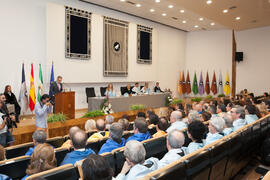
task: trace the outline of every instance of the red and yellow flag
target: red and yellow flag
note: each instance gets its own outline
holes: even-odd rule
[[[31,70],[30,83],[30,87],[29,102],[29,107],[32,113],[33,109],[34,111],[35,105],[35,98],[36,100],[35,93],[34,79],[33,64],[31,64]]]

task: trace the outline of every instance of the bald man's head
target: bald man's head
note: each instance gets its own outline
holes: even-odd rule
[[[173,123],[177,121],[181,121],[182,119],[182,112],[178,111],[173,111],[171,114],[170,119],[171,123]]]
[[[176,149],[180,148],[184,145],[185,139],[184,134],[179,130],[175,129],[175,130],[170,131],[168,135],[167,140],[168,145],[167,146],[169,150],[172,149]]]
[[[73,126],[75,127],[71,127],[69,131],[69,137],[70,137],[76,132],[80,130],[81,129],[77,126]]]
[[[106,126],[105,121],[102,119],[98,119],[96,122],[96,127],[98,131],[104,131]]]
[[[84,131],[80,130],[78,131],[76,131],[71,137],[72,144],[75,150],[76,149],[81,149],[86,147],[87,138],[87,134]]]

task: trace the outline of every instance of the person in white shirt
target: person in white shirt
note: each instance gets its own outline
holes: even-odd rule
[[[167,130],[168,133],[173,130],[175,129],[180,130],[185,129],[183,128],[187,128],[187,124],[182,121],[182,116],[183,116],[181,111],[174,111],[171,113],[170,120],[171,124],[169,128]]]
[[[180,131],[176,129],[175,129],[171,131],[170,132],[167,137],[167,147],[168,151],[164,156],[158,163],[158,168],[161,168],[177,160],[178,160],[185,155],[184,151],[181,148],[183,145],[185,141],[185,139],[184,134]]]
[[[186,150],[187,155],[188,154],[193,152],[203,147],[204,145],[203,140],[205,136],[206,132],[206,126],[200,121],[194,121],[188,125],[188,129],[187,133],[188,137],[193,141],[191,142],[190,142]]]
[[[140,87],[139,88],[139,83],[135,83],[135,85],[132,89],[132,92],[136,94],[141,94]]]
[[[249,124],[257,120],[258,120],[258,116],[256,114],[256,108],[255,106],[251,104],[247,104],[245,107],[245,119],[247,123],[248,124]]]
[[[231,134],[233,131],[233,124],[232,126],[233,120],[231,114],[225,114],[223,117],[223,118],[225,122],[225,127],[223,131],[224,136]]]
[[[125,146],[124,153],[126,160],[121,171],[115,179],[118,180],[136,180],[143,177],[147,174],[157,169],[158,167],[158,159],[154,158],[148,158],[150,159],[145,161],[146,152],[144,147],[142,143],[134,140],[130,140]],[[151,163],[151,167],[144,166]]]
[[[211,144],[212,143],[222,138],[223,137],[223,133],[222,132],[225,126],[225,122],[223,118],[219,117],[214,117],[213,119],[212,117],[209,123],[208,130],[209,128],[209,133],[208,133],[205,141],[205,145]]]
[[[237,107],[232,108],[231,113],[233,121],[233,131],[237,130],[246,125],[245,114],[245,110],[244,108],[240,106],[235,106]]]

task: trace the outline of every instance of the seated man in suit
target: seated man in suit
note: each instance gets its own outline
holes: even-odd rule
[[[155,93],[159,93],[163,92],[160,87],[159,84],[159,82],[156,82],[156,86],[154,87],[154,91]]]
[[[158,159],[154,158],[150,158],[151,160],[152,161],[147,160],[145,161],[146,152],[144,147],[142,143],[137,141],[132,140],[127,143],[125,147],[124,154],[126,160],[121,171],[116,178],[116,180],[136,180],[143,177],[147,174],[157,169],[157,167]]]
[[[140,117],[138,118],[134,121],[134,135],[130,136],[127,140],[127,142],[131,140],[135,140],[140,142],[148,139],[152,138],[152,137],[148,131],[148,126],[146,121],[145,118]]]
[[[212,117],[209,123],[209,127],[208,125],[209,132],[206,137],[205,144],[206,145],[210,144],[220,139],[224,136],[223,131],[225,127],[225,122],[223,118],[219,117],[214,117],[213,119]]]
[[[109,136],[109,132],[104,130],[106,129],[106,126],[105,121],[102,119],[98,119],[96,122],[96,128],[98,132],[96,133],[95,133],[88,138],[88,142],[91,141],[93,141],[104,138]]]
[[[134,93],[131,88],[131,86],[129,83],[126,88],[125,87],[122,93],[124,96],[128,96],[134,94]]]
[[[86,149],[87,139],[87,135],[84,131],[80,130],[78,131],[76,131],[72,137],[71,135],[71,140],[72,146],[74,149],[75,150],[67,154],[66,155],[64,159],[61,164],[62,165],[69,164],[73,164],[73,165],[78,161],[83,160],[81,159],[87,158],[88,155],[93,154],[95,152],[90,149]]]
[[[245,114],[245,110],[244,108],[240,106],[235,106],[237,107],[232,108],[231,113],[233,121],[233,131],[237,130],[244,126],[245,124],[246,126]]]
[[[170,120],[171,124],[169,128],[167,130],[168,133],[174,129],[183,130],[181,129],[187,128],[187,124],[184,122],[183,121],[182,116],[183,116],[181,111],[174,111],[171,113]]]
[[[34,147],[29,148],[29,149],[26,153],[25,155],[27,156],[31,156],[33,153],[35,148],[38,144],[42,144],[46,142],[47,136],[45,131],[41,130],[36,130],[33,134],[32,136],[34,145]]]
[[[161,168],[173,162],[174,161],[178,160],[183,156],[185,155],[184,151],[180,148],[184,145],[185,138],[184,135],[180,130],[174,129],[168,133],[167,140],[167,147],[168,151],[164,156],[158,163],[158,168]]]
[[[74,134],[76,132],[80,130],[80,128],[76,126],[72,127],[69,129],[69,139],[65,142],[62,144],[61,148],[66,148],[70,149],[72,146],[71,142],[71,138]]]
[[[107,140],[105,144],[103,144],[98,154],[101,154],[106,152],[110,152],[115,149],[125,146],[126,139],[122,138],[123,132],[123,128],[121,124],[119,123],[113,123],[110,127],[109,135],[110,139]]]

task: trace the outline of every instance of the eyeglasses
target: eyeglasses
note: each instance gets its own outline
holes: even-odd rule
[[[234,111],[229,111],[232,113],[237,113]]]

